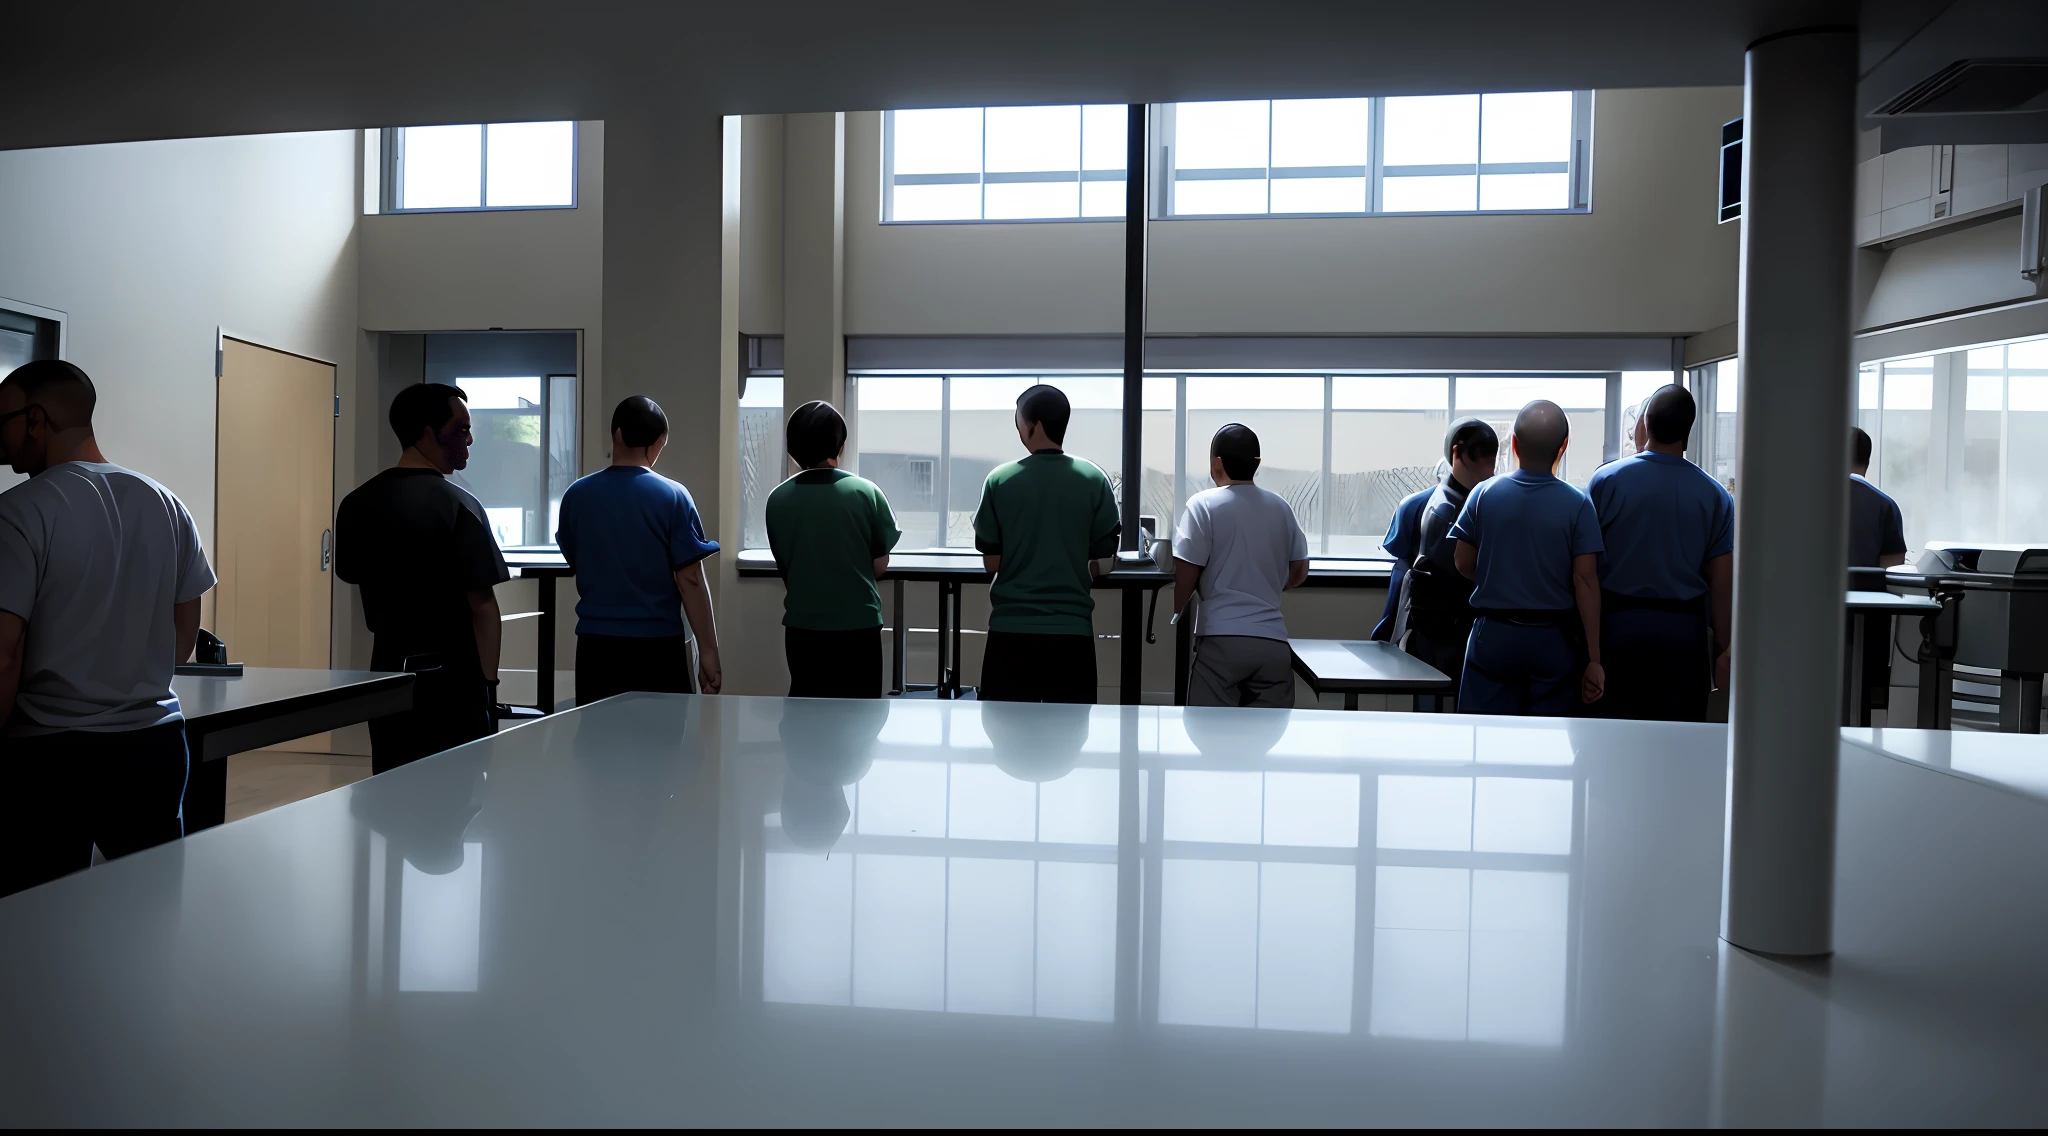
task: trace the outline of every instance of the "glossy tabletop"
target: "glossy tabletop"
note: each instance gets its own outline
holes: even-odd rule
[[[993,578],[984,568],[979,554],[965,551],[924,550],[893,553],[887,577],[919,582],[950,581],[987,583]],[[1384,586],[1390,575],[1390,562],[1336,559],[1311,559],[1309,575],[1304,586],[1335,587]],[[1096,587],[1153,586],[1172,582],[1171,566],[1154,564],[1140,568],[1118,568],[1097,580]],[[773,555],[767,549],[750,549],[739,552],[736,563],[739,576],[756,578],[775,576],[777,569]]]
[[[0,901],[0,1120],[15,1124],[1497,1124],[2038,1123],[2047,1116],[2048,801],[1894,752],[1897,730],[1843,745],[1836,957],[1821,967],[1752,957],[1717,941],[1725,769],[1723,727],[1358,713],[630,695],[599,703]],[[2007,738],[2007,760],[2048,764],[2048,739]]]
[[[1453,684],[1451,678],[1389,642],[1316,639],[1289,639],[1296,670],[1302,673],[1317,691],[1388,691],[1412,692],[1437,687],[1448,691]]]
[[[1939,602],[1927,596],[1899,595],[1887,592],[1850,590],[1846,594],[1846,608],[1852,612],[1889,612],[1897,614],[1924,614],[1939,611],[1941,607]]]
[[[373,671],[249,667],[239,676],[175,676],[171,684],[187,722],[207,728],[254,714],[258,715],[407,686],[413,681],[410,675]]]

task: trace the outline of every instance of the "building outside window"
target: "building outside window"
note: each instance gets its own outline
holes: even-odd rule
[[[1178,217],[1584,211],[1590,204],[1591,91],[1306,100],[1261,100],[1167,104],[1154,108],[1154,150],[1162,176],[1153,216]],[[899,110],[884,114],[883,222],[1112,219],[1124,216],[1127,108],[1121,105]]]
[[[1209,487],[1208,440],[1223,423],[1240,422],[1259,432],[1265,457],[1257,481],[1290,502],[1317,556],[1375,557],[1399,499],[1436,481],[1446,427],[1453,418],[1471,413],[1492,422],[1504,438],[1500,469],[1514,468],[1506,443],[1515,412],[1530,399],[1550,398],[1565,408],[1574,434],[1560,474],[1582,488],[1600,463],[1622,452],[1612,445],[1624,387],[1645,393],[1670,380],[1669,372],[1483,375],[1389,373],[1315,374],[1269,372],[1261,374],[1180,373],[1145,376],[1141,434],[1140,515],[1152,517],[1158,534],[1169,537],[1189,496]],[[898,548],[973,547],[972,521],[988,472],[1023,455],[1012,422],[1016,395],[1036,381],[1065,390],[1075,409],[1064,448],[1101,466],[1120,496],[1126,481],[1121,467],[1122,379],[1112,374],[959,374],[865,373],[849,377],[849,468],[877,483],[889,497],[903,535]],[[766,544],[752,527],[759,503],[745,501],[749,548]]]
[[[468,394],[475,440],[467,469],[455,476],[484,506],[493,534],[501,547],[554,547],[562,494],[576,477],[576,404],[574,375],[510,377],[460,377],[454,383]]]
[[[738,422],[743,548],[767,547],[765,512],[767,495],[792,472],[786,460],[783,418],[783,377],[755,374],[747,378],[739,401]]]
[[[365,185],[365,212],[415,212],[550,208],[573,208],[576,204],[577,125],[572,121],[396,127],[373,133],[382,150],[377,156],[378,185]]]

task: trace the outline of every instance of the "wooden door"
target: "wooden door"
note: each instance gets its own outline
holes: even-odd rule
[[[225,641],[229,659],[253,666],[324,669],[330,666],[335,367],[326,363],[224,337],[218,391],[215,571],[218,577],[210,628]]]

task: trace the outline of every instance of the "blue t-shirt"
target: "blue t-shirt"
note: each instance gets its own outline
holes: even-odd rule
[[[720,550],[717,542],[706,539],[698,512],[686,487],[643,466],[612,466],[577,480],[563,495],[556,538],[577,579],[577,633],[648,638],[687,634],[673,573]]]
[[[1668,600],[1691,600],[1706,593],[1708,585],[1704,569],[1710,559],[1733,552],[1733,501],[1728,491],[1704,471],[1678,455],[1644,452],[1607,464],[1593,475],[1587,491],[1598,517],[1605,549],[1599,562],[1602,587],[1623,595]]]
[[[1419,555],[1420,527],[1425,507],[1435,491],[1435,486],[1418,491],[1401,500],[1393,513],[1382,547],[1393,557],[1387,601],[1380,620],[1371,634],[1372,640],[1391,641],[1404,579],[1413,560]]]
[[[1583,492],[1550,474],[1520,470],[1484,481],[1471,492],[1450,535],[1478,548],[1472,607],[1481,610],[1563,610],[1577,607],[1571,576],[1573,556],[1604,551],[1600,528],[1592,504]]]
[[[1848,566],[1853,567],[1877,567],[1881,555],[1903,555],[1907,550],[1903,532],[1902,511],[1895,500],[1859,475],[1850,474]]]

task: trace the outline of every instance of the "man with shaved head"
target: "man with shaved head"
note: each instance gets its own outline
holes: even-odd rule
[[[1683,387],[1667,384],[1647,401],[1640,426],[1645,444],[1638,453],[1605,466],[1592,477],[1588,491],[1600,523],[1605,548],[1600,558],[1602,645],[1610,675],[1601,708],[1606,717],[1704,722],[1711,688],[1727,683],[1732,597],[1733,500],[1725,488],[1682,456],[1696,416],[1694,399]]]
[[[1598,702],[1604,691],[1597,556],[1604,549],[1596,515],[1587,496],[1555,475],[1570,440],[1566,414],[1555,403],[1540,399],[1525,406],[1516,417],[1511,444],[1519,469],[1475,486],[1451,530],[1456,569],[1474,582],[1471,603],[1477,617],[1467,644],[1458,695],[1461,712],[1514,715],[1564,715],[1578,702]]]
[[[107,461],[94,432],[95,389],[87,374],[69,361],[41,360],[25,364],[0,381],[0,447],[13,470],[30,478],[0,496],[0,755],[5,757],[14,816],[0,830],[0,896],[88,867],[95,845],[108,859],[180,838],[188,759],[180,703],[170,687],[175,664],[190,656],[198,632],[200,596],[216,583],[191,516],[176,496],[157,482]]]

